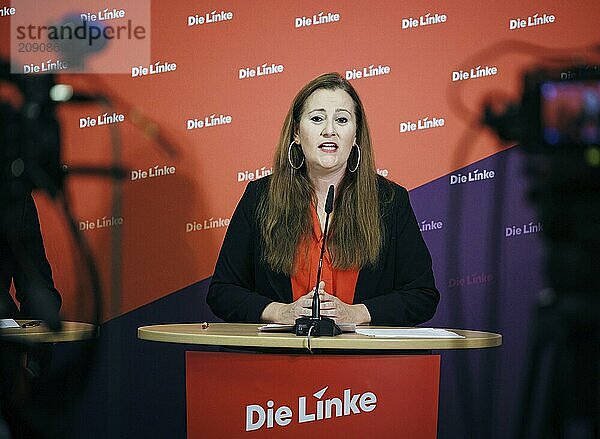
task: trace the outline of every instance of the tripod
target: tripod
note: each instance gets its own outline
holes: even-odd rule
[[[600,347],[598,343],[600,330],[598,299],[599,295],[568,293],[555,293],[550,290],[544,290],[541,295],[534,317],[530,343],[530,353],[527,366],[526,384],[523,393],[519,412],[517,437],[522,439],[539,438],[552,439],[556,438],[589,439],[600,437],[600,408],[599,391]]]
[[[574,153],[570,156],[550,156],[539,160],[530,157],[529,167],[533,180],[531,196],[536,203],[541,218],[545,225],[544,232],[547,239],[546,267],[551,289],[542,291],[533,317],[525,383],[518,411],[516,437],[526,439],[587,439],[600,438],[600,270],[597,261],[600,250],[600,183],[597,166],[586,166]]]

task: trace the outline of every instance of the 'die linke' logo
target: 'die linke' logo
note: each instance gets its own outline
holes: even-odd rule
[[[344,389],[343,398],[334,397],[327,399],[321,399],[329,387],[327,386],[312,395],[317,399],[316,404],[311,400],[307,404],[307,399],[304,395],[298,398],[297,423],[303,423],[320,421],[336,417],[347,416],[364,412],[372,412],[377,406],[377,396],[371,392],[352,394],[351,389]],[[252,431],[260,429],[266,424],[266,428],[272,428],[276,424],[282,427],[288,426],[294,419],[293,409],[285,405],[275,408],[273,400],[268,400],[266,409],[257,404],[246,405],[246,431]]]

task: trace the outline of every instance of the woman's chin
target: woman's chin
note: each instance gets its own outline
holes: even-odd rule
[[[327,174],[336,172],[339,168],[338,164],[336,163],[320,163],[319,165],[314,167],[314,171],[321,173],[326,173]]]

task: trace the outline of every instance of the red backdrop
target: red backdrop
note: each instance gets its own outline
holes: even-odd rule
[[[552,48],[581,47],[597,41],[600,12],[596,0],[585,0],[575,5],[556,0],[487,2],[379,1],[332,2],[309,1],[282,3],[278,1],[191,1],[151,2],[151,53],[149,63],[176,63],[176,71],[138,77],[127,74],[61,75],[58,80],[74,85],[78,91],[113,96],[114,111],[124,115],[124,122],[114,124],[122,138],[122,162],[130,171],[174,166],[174,174],[133,180],[131,172],[123,185],[122,225],[84,230],[97,258],[106,294],[105,319],[112,318],[211,275],[225,229],[220,221],[229,218],[246,184],[239,176],[249,172],[266,174],[289,102],[301,86],[319,74],[330,71],[346,72],[381,67],[388,74],[351,79],[364,101],[373,136],[377,166],[384,175],[411,189],[507,148],[486,130],[469,130],[471,147],[466,150],[464,136],[471,116],[480,111],[483,100],[493,98],[516,98],[520,93],[520,74],[540,62],[539,57],[549,52],[539,49],[519,53],[509,44],[483,54],[480,50],[508,40],[539,44]],[[70,165],[111,163],[110,126],[79,128],[80,117],[95,117],[109,111],[95,104],[61,106],[63,160]],[[36,195],[48,257],[53,267],[56,283],[63,295],[65,318],[77,318],[77,256],[72,256],[71,244],[60,216],[46,196]],[[111,182],[72,176],[67,183],[78,221],[97,223],[112,217]],[[116,226],[123,254],[120,264],[122,296],[118,303],[111,302],[112,233]],[[134,123],[139,112],[158,124],[161,133],[176,147],[177,156],[169,156]],[[213,115],[231,116],[231,123],[187,130],[187,119],[204,119]],[[283,65],[281,73],[240,79],[240,69],[266,65]],[[444,126],[402,133],[401,123],[444,118]],[[10,15],[0,17],[0,54],[9,57]],[[213,11],[231,13],[229,20],[188,26],[188,16],[209,16]],[[533,18],[553,14],[554,22],[511,30],[511,20]],[[455,81],[456,72],[479,68],[496,68],[491,76]],[[339,14],[338,21],[296,28],[297,21],[319,15]],[[407,21],[426,19],[438,15],[437,24],[405,28]],[[458,95],[465,107],[451,104]],[[205,228],[204,223],[216,222],[217,227]],[[586,56],[586,50],[571,53]],[[4,83],[1,95],[9,93]],[[18,15],[20,3],[13,2]],[[0,8],[11,4],[1,0]]]

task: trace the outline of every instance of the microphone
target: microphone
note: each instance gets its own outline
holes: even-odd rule
[[[319,292],[318,291],[321,275],[324,252],[327,235],[329,215],[333,211],[334,186],[330,185],[327,196],[325,205],[326,221],[325,219],[324,238],[322,244],[318,266],[315,288],[315,292]],[[312,312],[312,317],[316,318],[320,317],[320,299],[318,294],[313,295]]]
[[[320,301],[318,289],[321,278],[321,274],[325,247],[328,235],[328,226],[329,216],[333,209],[334,191],[334,186],[330,185],[328,191],[325,206],[326,219],[325,217],[324,235],[320,253],[316,281],[312,303],[312,317],[302,317],[296,320],[294,327],[295,334],[301,336],[305,336],[309,334],[316,336],[333,336],[341,334],[341,330],[337,324],[330,318],[320,316]]]

